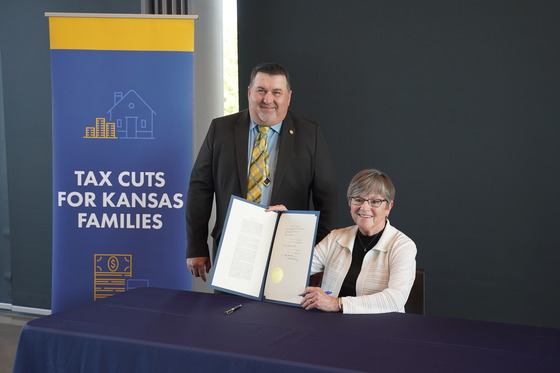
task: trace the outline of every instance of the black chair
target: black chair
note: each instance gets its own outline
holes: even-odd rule
[[[425,274],[423,269],[417,268],[416,271],[416,277],[414,282],[408,299],[405,305],[405,312],[410,313],[424,315],[425,313]]]

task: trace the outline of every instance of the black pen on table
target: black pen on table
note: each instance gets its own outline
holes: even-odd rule
[[[225,310],[225,314],[229,315],[230,314],[242,307],[242,305],[240,304],[236,306],[231,308],[226,311]]]

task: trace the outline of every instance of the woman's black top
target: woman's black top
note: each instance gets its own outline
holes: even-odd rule
[[[383,230],[372,236],[364,236],[358,229],[355,239],[352,254],[352,260],[351,265],[345,278],[340,292],[338,297],[352,296],[356,296],[356,282],[362,266],[364,258],[367,252],[377,244],[384,230]]]

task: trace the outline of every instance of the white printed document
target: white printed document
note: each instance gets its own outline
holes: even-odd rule
[[[214,266],[211,283],[212,288],[250,298],[299,306],[301,299],[300,294],[307,285],[318,223],[319,211],[299,211],[265,212],[265,208],[257,204],[238,197],[232,196]]]

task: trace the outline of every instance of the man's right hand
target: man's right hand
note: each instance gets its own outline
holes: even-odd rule
[[[186,263],[187,261],[187,266],[193,276],[200,277],[206,283],[206,273],[209,273],[211,266],[210,257],[195,257],[193,258],[187,258]]]

